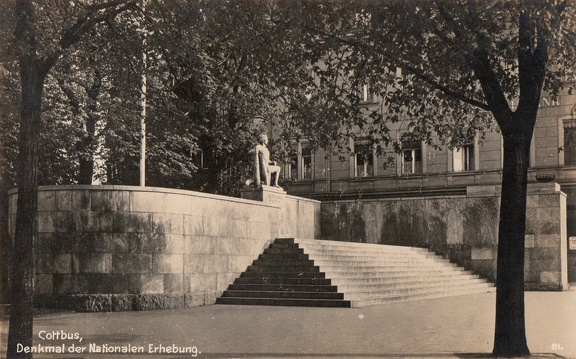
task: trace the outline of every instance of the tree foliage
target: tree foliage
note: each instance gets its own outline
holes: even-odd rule
[[[304,34],[301,43],[308,51],[318,81],[311,93],[312,99],[331,106],[338,113],[313,125],[327,130],[334,142],[340,133],[348,136],[354,127],[379,142],[399,148],[400,144],[390,136],[390,124],[401,123],[407,131],[402,139],[417,138],[431,142],[435,138],[452,146],[464,145],[473,133],[485,131],[495,122],[503,135],[504,161],[498,249],[496,324],[494,355],[521,356],[530,353],[526,343],[524,317],[524,242],[526,215],[527,174],[530,145],[542,91],[556,97],[563,86],[570,86],[574,80],[576,4],[572,1],[505,1],[398,1],[392,0],[381,3],[370,1],[342,2],[301,2],[298,7],[291,3],[280,11],[273,21],[291,26]],[[379,106],[365,107],[359,101],[358,87],[367,84],[377,91],[381,99]],[[294,128],[307,127],[305,120],[295,123]],[[308,131],[306,136],[314,136],[315,131]]]
[[[138,184],[142,75],[147,79],[147,185],[201,190],[234,195],[248,173],[248,152],[255,138],[254,116],[263,116],[263,127],[273,126],[281,131],[275,152],[287,158],[291,139],[307,138],[313,146],[343,154],[352,136],[368,137],[379,149],[399,149],[403,140],[417,139],[459,147],[468,142],[473,135],[497,128],[503,133],[505,154],[500,229],[497,317],[494,354],[526,355],[522,298],[527,153],[542,91],[555,95],[575,78],[575,6],[574,0],[490,1],[471,0],[301,1],[151,0],[144,2],[121,0],[94,1],[88,0],[12,0],[0,2],[2,27],[15,30],[0,34],[2,71],[0,154],[0,192],[17,183],[27,203],[18,205],[18,213],[33,213],[35,184],[90,183],[93,178],[108,184]],[[378,95],[378,104],[362,102],[361,90],[365,85]],[[33,236],[30,218],[23,218],[17,236]],[[401,138],[394,137],[391,128],[406,130]],[[33,251],[31,246],[17,250],[22,255]]]
[[[54,11],[54,16],[50,17],[46,11],[46,3],[37,4],[30,0],[17,0],[7,5],[6,9],[10,9],[14,17],[5,16],[1,19],[8,21],[14,28],[13,39],[8,39],[6,54],[1,55],[17,64],[21,89],[19,105],[18,151],[16,163],[16,180],[18,188],[17,211],[16,215],[11,277],[11,310],[8,340],[8,357],[31,357],[30,353],[18,353],[17,344],[32,346],[34,279],[34,244],[37,233],[36,229],[39,145],[42,131],[42,103],[44,96],[44,87],[48,75],[58,61],[62,57],[97,25],[115,18],[119,14],[131,8],[134,4],[128,1],[112,1],[105,3],[80,3],[80,8],[69,23],[69,12],[62,19],[60,11]],[[56,2],[55,5],[69,5],[74,8],[78,3],[71,2],[67,4]],[[54,21],[65,27],[50,27]],[[44,15],[42,19],[38,19],[37,14]],[[51,32],[57,28],[62,31]]]
[[[235,194],[248,175],[249,162],[247,154],[255,139],[255,128],[252,119],[257,116],[264,118],[265,124],[282,122],[286,115],[284,103],[303,100],[297,79],[301,79],[303,69],[293,56],[298,45],[285,39],[269,20],[270,5],[263,2],[232,3],[225,1],[149,1],[146,10],[117,16],[95,26],[85,38],[56,62],[47,77],[43,111],[39,176],[39,184],[89,183],[92,176],[97,182],[112,184],[138,184],[141,78],[144,73],[147,80],[147,185],[192,189],[220,193]],[[47,2],[38,11],[37,17],[46,20],[66,16],[72,10],[57,8],[63,4]],[[41,42],[49,46],[59,29],[49,28]],[[46,27],[54,26],[55,20],[41,22]],[[144,52],[147,58],[146,69],[141,59]],[[83,164],[94,172],[87,175]],[[8,155],[7,160],[13,163],[16,157]],[[17,77],[17,69],[14,65],[12,74]],[[204,167],[199,167],[201,155]]]

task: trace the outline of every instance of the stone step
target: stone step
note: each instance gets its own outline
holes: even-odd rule
[[[389,263],[425,263],[429,262],[436,263],[452,263],[445,259],[436,255],[422,255],[424,256],[416,255],[412,256],[408,255],[375,255],[371,253],[367,253],[359,255],[355,254],[334,254],[316,253],[310,252],[311,254],[307,255],[309,260],[310,255],[313,255],[315,261],[321,261],[332,262],[336,261],[341,262],[380,262],[385,261]]]
[[[233,284],[259,284],[282,285],[316,285],[320,286],[327,285],[331,285],[332,283],[330,279],[322,278],[287,278],[283,277],[269,278],[264,278],[260,276],[255,276],[251,277],[240,277],[235,280]]]
[[[273,249],[291,249],[297,250],[300,248],[298,244],[294,241],[287,241],[279,240],[281,241],[276,240],[270,244],[268,248]]]
[[[292,250],[296,249],[313,250],[320,248],[321,249],[333,249],[340,250],[345,249],[351,251],[373,252],[380,253],[384,252],[389,253],[425,253],[430,251],[426,248],[392,245],[387,245],[367,243],[351,242],[340,241],[322,240],[299,238],[278,238],[268,246],[269,249],[288,249]]]
[[[305,253],[314,258],[324,256],[328,257],[332,256],[347,257],[373,257],[380,258],[384,257],[392,259],[399,259],[438,258],[438,257],[435,253],[427,252],[418,253],[418,252],[410,253],[412,252],[383,252],[363,251],[359,249],[347,249],[343,248],[337,249],[316,249],[310,250],[305,247]]]
[[[438,291],[416,294],[414,293],[398,295],[392,295],[385,297],[365,299],[357,299],[351,301],[351,307],[362,307],[371,305],[384,304],[391,302],[399,302],[430,299],[466,295],[485,293],[495,291],[490,288],[485,289],[483,288],[473,288],[475,289],[465,290],[460,289],[452,291]]]
[[[223,293],[223,297],[227,297],[258,298],[269,298],[292,299],[317,299],[322,300],[326,299],[335,300],[340,300],[344,299],[344,294],[336,292],[319,292],[315,291],[311,292],[299,291],[264,291],[256,290],[258,291],[236,290],[227,290]]]
[[[314,258],[314,264],[318,265],[330,263],[331,264],[339,264],[346,265],[349,263],[355,263],[368,265],[373,264],[388,263],[398,265],[415,265],[436,264],[449,265],[453,267],[457,267],[457,265],[437,256],[429,257],[430,258],[415,256],[397,256],[367,255],[358,256],[350,255],[326,255],[322,253],[315,254],[310,253]],[[272,256],[268,255],[260,255],[254,262],[263,263],[273,265],[280,263],[289,264],[310,264],[311,259],[308,254],[302,255],[285,254],[283,255],[276,254]]]
[[[474,280],[478,279],[477,277],[468,275],[464,276],[456,274],[438,276],[433,274],[426,277],[416,275],[415,273],[408,276],[401,273],[397,273],[393,276],[381,273],[372,274],[370,273],[363,276],[360,274],[351,274],[347,273],[340,276],[333,275],[329,273],[325,273],[331,280],[333,285],[355,285],[368,284],[391,285],[398,283],[420,283],[424,281],[428,283],[436,283],[447,280],[451,280],[470,279]]]
[[[280,271],[274,272],[249,271],[246,271],[241,274],[241,277],[246,278],[310,278],[308,279],[317,278],[325,278],[325,273],[317,272],[284,272]]]
[[[395,278],[410,275],[414,277],[425,274],[429,277],[457,276],[462,275],[467,276],[472,275],[461,268],[452,269],[448,268],[432,269],[428,268],[424,271],[417,268],[402,268],[392,267],[386,268],[376,267],[372,268],[366,267],[361,267],[352,269],[339,267],[329,268],[323,268],[313,267],[302,270],[298,268],[257,268],[250,266],[247,271],[241,274],[241,278],[253,278],[257,277],[274,278],[330,278],[334,280],[346,279],[369,278]]]
[[[328,244],[324,245],[320,244],[306,244],[301,247],[305,253],[316,252],[321,251],[325,252],[346,253],[368,253],[383,254],[381,253],[403,255],[418,254],[430,253],[427,249],[406,247],[388,248],[376,248],[372,247],[368,248],[364,248],[356,246],[343,246]],[[384,245],[376,245],[374,246],[389,247]]]
[[[390,262],[382,260],[383,261],[346,261],[336,260],[332,261],[318,260],[317,259],[313,261],[314,265],[323,270],[328,270],[331,268],[340,268],[343,270],[360,270],[364,268],[371,270],[378,268],[386,269],[387,268],[413,268],[422,270],[433,269],[465,270],[462,268],[448,262],[432,262],[434,261],[422,262]]]
[[[400,283],[438,283],[443,281],[466,280],[479,280],[479,275],[468,274],[464,275],[456,273],[450,273],[440,276],[427,272],[426,275],[420,275],[416,272],[408,274],[400,271],[393,273],[342,273],[339,275],[333,275],[329,278],[325,278],[326,273],[317,273],[317,276],[312,276],[313,273],[288,273],[284,272],[270,273],[246,272],[234,281],[234,284],[281,284],[292,285],[296,284],[303,285],[361,285],[365,284],[384,285],[394,285]]]
[[[310,260],[306,260],[296,259],[288,256],[283,259],[279,259],[275,260],[266,258],[254,260],[252,265],[256,266],[265,267],[274,267],[279,265],[284,266],[314,266],[314,261]]]
[[[301,248],[287,248],[267,247],[263,253],[264,254],[270,255],[285,254],[303,254],[304,250]]]
[[[475,284],[482,285],[491,285],[482,279],[476,278],[465,278],[456,277],[445,279],[442,278],[429,281],[421,280],[416,280],[409,281],[405,280],[393,282],[389,281],[373,283],[358,283],[356,280],[346,284],[341,283],[335,284],[338,290],[346,293],[351,292],[373,292],[381,290],[396,289],[427,288],[435,288],[441,286],[466,285],[470,284],[475,285]]]
[[[284,256],[288,256],[292,258],[296,258],[301,260],[310,259],[310,255],[316,258],[324,258],[328,260],[338,258],[344,258],[348,260],[375,260],[383,258],[387,258],[389,260],[428,260],[433,259],[443,261],[444,259],[431,252],[389,252],[391,253],[385,252],[381,253],[377,252],[356,250],[352,251],[345,249],[320,249],[306,250],[306,253],[291,251],[293,250],[279,249],[272,251],[268,248],[264,253],[260,255],[258,259],[279,259]]]
[[[432,259],[412,258],[392,258],[382,257],[374,259],[352,259],[340,256],[336,256],[332,258],[327,258],[321,255],[312,255],[311,260],[314,260],[314,265],[339,265],[344,266],[353,264],[354,265],[364,265],[368,266],[385,264],[399,266],[399,267],[406,266],[439,266],[456,268],[460,266],[443,259],[436,258]]]
[[[331,285],[313,285],[291,284],[282,283],[278,284],[254,284],[250,283],[246,284],[238,284],[234,283],[229,286],[227,290],[232,290],[237,291],[241,290],[250,291],[289,291],[312,292],[330,292],[330,293],[339,291],[337,286]]]
[[[376,245],[376,249],[363,248],[355,246],[353,247],[346,247],[334,245],[304,245],[303,249],[297,250],[293,247],[287,248],[276,248],[270,247],[265,250],[264,254],[269,255],[275,254],[278,255],[285,255],[291,253],[304,254],[304,248],[307,255],[331,257],[337,256],[352,257],[355,259],[361,259],[353,257],[367,257],[371,259],[381,258],[382,254],[386,254],[386,258],[395,259],[408,259],[431,258],[437,258],[437,255],[425,249],[419,248],[402,247],[392,250],[378,248],[379,247],[388,247],[381,245]]]
[[[280,261],[284,260],[288,258],[292,260],[304,261],[308,261],[310,260],[308,254],[298,253],[280,253],[276,254],[266,253],[262,253],[264,254],[260,254],[257,260],[276,261]]]
[[[432,260],[426,260],[421,258],[409,259],[398,259],[380,258],[365,260],[361,259],[339,258],[335,256],[333,259],[328,259],[322,256],[319,256],[313,260],[307,259],[299,259],[288,256],[283,258],[274,259],[266,257],[260,258],[253,262],[254,266],[264,267],[289,266],[339,266],[343,267],[358,266],[381,266],[388,267],[392,266],[413,267],[428,267],[432,268],[437,267],[443,267],[459,268],[456,264],[441,260],[436,259]]]
[[[323,306],[337,306],[344,307],[368,305],[392,301],[430,298],[493,291],[491,284],[423,248],[414,248],[398,246],[290,238],[281,238],[274,241],[228,288],[216,303],[223,304]]]
[[[490,290],[493,287],[487,283],[453,283],[451,284],[445,284],[441,286],[423,285],[404,286],[392,288],[375,288],[372,290],[365,290],[368,288],[362,288],[358,290],[351,290],[347,291],[339,286],[339,290],[345,293],[344,297],[349,300],[380,298],[397,295],[419,295],[423,294],[445,292],[449,293],[462,290],[463,291],[477,289],[485,289],[485,292]]]
[[[346,268],[339,268],[329,270],[327,269],[321,271],[320,274],[325,273],[327,277],[332,279],[341,278],[360,278],[364,277],[369,278],[392,278],[404,275],[412,275],[425,274],[429,276],[447,276],[468,275],[469,273],[461,269],[452,269],[448,268],[444,269],[432,269],[420,270],[417,268],[389,268],[385,270],[350,270]]]
[[[247,270],[251,272],[258,272],[262,273],[275,272],[300,273],[316,273],[320,272],[320,268],[318,266],[310,265],[307,266],[303,265],[287,265],[280,263],[278,263],[282,265],[273,266],[265,265],[261,265],[259,262],[258,265],[252,265],[248,266]]]
[[[403,246],[387,245],[365,243],[351,242],[345,242],[325,240],[319,240],[299,238],[293,240],[296,243],[305,250],[312,250],[315,248],[320,248],[324,250],[334,249],[339,250],[345,249],[349,251],[357,251],[366,252],[371,251],[377,253],[389,253],[393,252],[400,253],[429,253],[428,249],[423,248]],[[291,241],[283,242],[285,239],[280,238],[280,243],[288,243]]]
[[[440,277],[430,273],[420,275],[417,273],[410,274],[398,273],[396,275],[385,277],[360,277],[356,276],[340,277],[335,279],[331,279],[334,285],[350,285],[375,284],[394,285],[400,283],[434,283],[445,280],[457,280],[463,276],[457,273]],[[468,274],[465,278],[476,280],[480,278],[478,275]]]
[[[215,304],[251,305],[274,306],[288,306],[311,307],[329,307],[350,308],[351,305],[350,301],[344,300],[329,300],[293,299],[265,298],[244,298],[218,297]]]
[[[321,249],[326,250],[346,250],[352,252],[362,252],[385,253],[426,253],[431,252],[426,248],[403,246],[388,245],[352,242],[343,242],[324,240],[310,240],[298,238],[296,243],[298,247],[304,249],[305,252],[309,250],[313,251]],[[292,245],[284,244],[277,248],[291,248]]]

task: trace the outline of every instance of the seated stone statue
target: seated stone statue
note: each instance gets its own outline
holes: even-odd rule
[[[274,174],[274,186],[279,188],[278,182],[280,174],[280,166],[277,165],[275,161],[270,161],[270,153],[267,147],[268,142],[268,138],[266,134],[261,134],[258,138],[259,143],[253,151],[254,153],[254,176],[256,186],[263,184],[270,186],[271,184],[271,178]]]

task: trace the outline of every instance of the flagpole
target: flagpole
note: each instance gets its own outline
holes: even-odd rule
[[[141,110],[140,117],[140,174],[140,186],[144,187],[146,184],[146,122],[147,100],[147,54],[146,50],[147,40],[147,30],[146,32],[145,21],[142,25],[142,32],[143,36],[142,45],[142,59],[143,65],[141,79],[140,106]],[[143,13],[145,13],[147,0],[143,0],[142,7]]]

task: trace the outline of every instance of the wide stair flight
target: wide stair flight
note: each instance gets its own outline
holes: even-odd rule
[[[495,290],[492,284],[423,248],[294,238],[277,238],[217,300],[216,304],[269,305],[330,307],[357,307],[392,302],[490,292]]]

